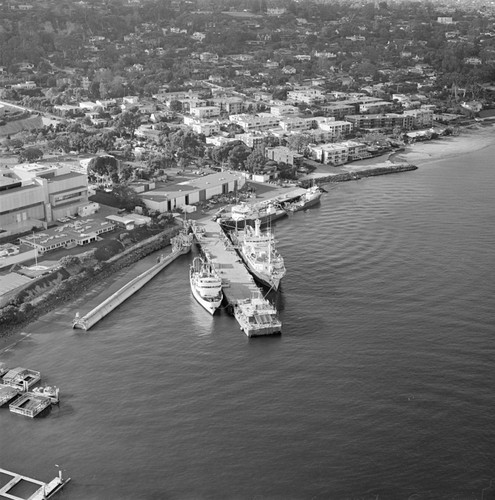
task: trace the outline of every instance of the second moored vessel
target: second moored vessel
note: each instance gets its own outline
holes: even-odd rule
[[[278,252],[275,247],[275,239],[271,230],[261,231],[261,221],[256,219],[253,227],[249,225],[245,226],[244,230],[234,231],[231,232],[231,238],[248,269],[258,281],[272,289],[277,290],[286,271],[283,258]]]
[[[222,287],[222,281],[212,265],[206,262],[200,257],[195,257],[190,267],[190,282],[192,293],[195,298],[210,314],[214,314],[216,310],[220,307],[223,298]]]

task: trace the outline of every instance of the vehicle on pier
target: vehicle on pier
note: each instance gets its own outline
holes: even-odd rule
[[[205,308],[210,314],[214,314],[222,302],[223,298],[222,285],[222,281],[218,274],[212,265],[204,260],[200,257],[195,257],[190,267],[190,284],[193,295],[197,302]]]

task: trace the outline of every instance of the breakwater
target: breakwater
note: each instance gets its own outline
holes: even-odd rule
[[[342,171],[338,173],[331,173],[327,175],[321,175],[314,179],[319,184],[333,182],[343,182],[357,180],[363,178],[384,175],[403,172],[416,170],[418,167],[414,165],[405,163],[401,164],[395,164],[380,166],[369,166],[371,167],[352,171]],[[313,179],[309,179],[301,181],[300,185],[307,188],[313,183]]]
[[[116,292],[84,316],[82,317],[77,313],[72,326],[75,328],[87,330],[107,315],[122,303],[139,290],[163,269],[173,262],[181,255],[186,253],[190,250],[192,238],[184,234],[180,234],[172,239],[172,253],[166,256],[161,256],[156,264],[126,284]]]
[[[179,227],[173,227],[142,241],[105,261],[98,262],[84,267],[76,274],[72,275],[60,282],[55,283],[47,292],[27,302],[21,302],[14,297],[7,306],[0,309],[0,337],[16,332],[21,328],[64,303],[74,299],[94,286],[124,268],[136,262],[154,252],[162,249],[169,245],[172,238],[177,235],[180,229]]]

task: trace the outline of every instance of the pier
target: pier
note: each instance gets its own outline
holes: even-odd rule
[[[233,244],[223,230],[218,222],[210,220],[203,220],[192,224],[191,229],[206,259],[215,269],[221,278],[223,294],[228,304],[228,308],[234,315],[241,329],[248,337],[262,335],[268,335],[281,332],[281,323],[277,316],[276,310],[267,300],[262,297],[262,293],[236,251]],[[256,329],[252,325],[257,325]]]
[[[222,280],[222,286],[224,295],[230,307],[232,307],[238,302],[252,296],[253,292],[260,292],[260,290],[237,253],[232,243],[226,235],[218,222],[210,220],[204,220],[202,221],[196,221],[191,227],[196,240],[199,244],[205,257],[211,265],[215,268]]]
[[[109,297],[95,308],[82,317],[77,312],[72,325],[73,329],[79,329],[88,330],[122,303],[139,290],[163,269],[173,262],[181,255],[187,253],[190,249],[192,242],[192,238],[181,231],[179,235],[172,239],[172,252],[168,255],[163,257],[153,266],[129,282]]]
[[[71,478],[63,479],[60,469],[58,476],[48,483],[47,483],[0,468],[0,498],[7,498],[13,500],[43,500],[51,498],[56,493],[62,489],[70,480]],[[29,497],[15,495],[15,489],[22,483],[28,483],[31,487],[31,493]]]
[[[50,406],[52,403],[51,398],[28,392],[21,396],[13,402],[9,404],[9,410],[14,413],[34,418]]]

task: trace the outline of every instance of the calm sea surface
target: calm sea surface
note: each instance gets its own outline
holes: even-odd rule
[[[73,480],[59,497],[69,499],[477,499],[495,476],[494,364],[495,354],[495,146],[457,159],[422,166],[418,171],[329,186],[320,206],[277,222],[275,230],[288,272],[277,300],[283,322],[283,336],[248,340],[225,312],[212,318],[191,297],[187,276],[191,255],[182,258],[87,333],[69,328],[76,310],[84,313],[97,304],[101,288],[43,318],[24,331],[30,336],[0,355],[0,362],[40,370],[46,382],[61,387],[61,405],[44,418],[32,420],[0,410],[0,467],[45,480],[55,477],[58,463]],[[131,271],[137,273],[155,260],[154,256]]]

